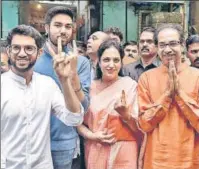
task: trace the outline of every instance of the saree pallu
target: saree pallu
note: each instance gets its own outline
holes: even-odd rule
[[[110,145],[110,144],[101,143],[96,141],[89,140],[85,140],[85,160],[87,169],[137,169],[137,160],[138,152],[136,139],[133,132],[129,128],[126,123],[123,122],[121,117],[114,109],[114,105],[117,99],[121,97],[122,90],[124,90],[126,94],[126,100],[127,104],[131,106],[130,111],[132,116],[136,119],[138,118],[137,88],[137,83],[128,77],[122,77],[114,83],[98,93],[95,92],[97,88],[95,80],[91,86],[91,100],[89,109],[85,117],[84,123],[92,132],[103,131],[105,128],[109,131],[114,129],[114,133],[117,139],[116,143]]]

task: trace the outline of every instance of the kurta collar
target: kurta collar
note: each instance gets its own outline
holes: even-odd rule
[[[26,79],[24,77],[20,76],[15,73],[10,69],[8,73],[9,73],[11,78],[21,84],[25,86],[27,86],[26,81]],[[35,72],[33,72],[32,78],[30,83],[28,84],[31,85],[32,83],[32,82],[35,78]]]
[[[186,63],[181,63],[181,64],[178,70],[177,74],[183,71],[190,66]],[[159,68],[165,73],[168,73],[168,67],[162,64],[161,65]]]

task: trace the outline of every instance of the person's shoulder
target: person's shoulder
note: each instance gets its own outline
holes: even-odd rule
[[[196,72],[197,74],[199,72],[199,68],[194,67],[192,66],[187,67],[192,71]]]
[[[121,79],[123,83],[126,84],[137,84],[137,82],[128,76],[123,76],[125,77],[120,77],[120,81]]]
[[[49,76],[42,74],[38,72],[35,72],[34,70],[34,76],[37,80],[38,81],[42,83],[49,84],[55,83],[53,79]]]
[[[1,82],[4,81],[6,81],[10,79],[9,74],[10,74],[9,70],[8,72],[6,72],[2,74],[1,75]]]
[[[158,78],[156,77],[162,73],[162,71],[160,67],[156,67],[151,69],[150,69],[142,73],[139,78],[138,83],[140,79],[153,79],[154,80]]]
[[[84,56],[78,56],[78,62],[77,66],[78,72],[83,72],[81,73],[86,72],[90,72],[91,70],[91,66],[89,65],[91,65],[89,60]]]
[[[137,61],[134,62],[123,66],[124,69],[134,69],[139,63],[138,59]]]
[[[79,56],[78,57],[78,61],[81,63],[89,63],[88,57],[87,59],[85,56],[81,55]]]
[[[35,63],[34,68],[37,68],[43,65],[44,63],[45,61],[46,63],[47,58],[45,54],[41,54],[43,55],[40,55],[37,59]]]
[[[199,69],[195,67],[189,66],[188,69],[191,73],[193,75],[199,76]]]
[[[153,68],[146,71],[143,73],[152,74],[153,74],[157,72],[161,72],[162,70],[160,69],[163,69],[159,66],[154,68]]]

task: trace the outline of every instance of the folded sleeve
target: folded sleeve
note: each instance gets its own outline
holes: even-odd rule
[[[82,124],[83,120],[84,113],[84,109],[82,105],[80,103],[81,108],[80,109],[80,113],[78,112],[79,113],[72,112],[68,110],[65,104],[64,96],[63,94],[56,84],[54,82],[52,89],[51,90],[55,91],[52,93],[54,93],[52,97],[52,101],[51,105],[52,113],[54,113],[56,117],[62,121],[65,125],[70,126],[77,126],[81,124]]]
[[[183,91],[181,91],[177,96],[176,94],[175,99],[178,105],[181,110],[181,111],[185,117],[190,123],[193,128],[199,133],[199,102],[198,100],[194,100],[194,98],[190,97]],[[197,92],[197,95],[199,95],[199,92]],[[197,96],[196,98],[198,98]]]
[[[147,75],[144,73],[143,73],[140,78],[138,84],[138,93],[139,111],[139,116],[138,120],[139,126],[144,132],[149,132],[153,130],[164,118],[169,109],[170,105],[172,100],[168,96],[163,93],[161,97],[158,100],[154,101],[152,99],[150,93],[150,89],[148,84]]]

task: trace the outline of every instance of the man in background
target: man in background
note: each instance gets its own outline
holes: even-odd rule
[[[7,47],[6,42],[2,41],[1,44],[0,50],[1,62],[1,74],[8,71],[10,69],[9,62],[9,58],[7,53],[6,48]]]
[[[98,52],[99,47],[105,40],[109,38],[109,37],[105,32],[99,31],[97,31],[93,33],[89,36],[89,38],[87,42],[87,50],[86,52],[90,60],[91,64],[91,79],[94,79],[95,77],[96,67],[98,60],[97,52]]]
[[[140,36],[139,41],[139,55],[140,59],[139,59],[133,63],[129,64],[124,66],[123,71],[124,75],[129,76],[133,79],[137,81],[142,73],[150,69],[158,67],[161,63],[161,62],[157,56],[157,48],[155,44],[155,35],[156,29],[152,27],[148,27],[144,28]]]
[[[137,42],[135,41],[130,41],[126,42],[123,46],[124,52],[125,55],[123,59],[123,63],[124,65],[132,63],[136,61],[137,59],[138,61],[138,49]]]
[[[106,28],[105,33],[107,33],[111,39],[115,40],[119,43],[121,44],[123,40],[123,34],[119,28],[117,27],[111,27],[107,29]]]
[[[191,36],[187,38],[186,43],[187,52],[187,56],[190,60],[191,62],[191,66],[198,68],[199,68],[199,36],[198,34],[196,35],[191,35]]]

